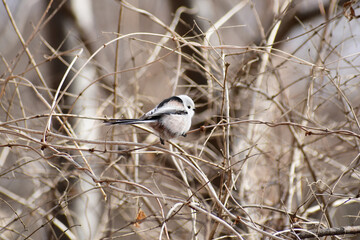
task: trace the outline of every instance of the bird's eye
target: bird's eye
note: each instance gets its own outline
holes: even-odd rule
[[[192,109],[191,108],[190,104],[188,107],[187,105],[188,109]]]

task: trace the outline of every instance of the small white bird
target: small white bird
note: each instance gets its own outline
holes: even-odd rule
[[[191,120],[194,114],[195,105],[193,101],[189,96],[185,95],[179,95],[177,96],[173,96],[164,100],[153,109],[146,113],[138,119],[109,119],[104,121],[105,123],[112,124],[122,124],[126,125],[137,124],[141,124],[148,123],[159,135],[161,143],[164,144],[164,140],[167,140],[181,136],[185,137],[191,126]]]

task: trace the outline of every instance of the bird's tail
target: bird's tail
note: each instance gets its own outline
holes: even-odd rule
[[[105,122],[104,123],[113,125],[116,124],[128,125],[135,124],[142,124],[152,122],[151,120],[132,119],[107,119],[103,121]]]

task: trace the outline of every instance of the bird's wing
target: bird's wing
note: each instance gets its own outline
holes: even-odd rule
[[[184,105],[182,99],[176,96],[174,96],[164,100],[153,109],[148,112],[141,117],[140,119],[145,119],[158,118],[164,115],[175,114],[187,114],[187,112],[185,108],[184,110]]]
[[[143,115],[140,119],[143,120],[159,119],[161,116],[174,114],[177,115],[183,115],[187,114],[187,111],[183,110],[176,109],[168,107],[162,107],[160,108],[156,108]]]

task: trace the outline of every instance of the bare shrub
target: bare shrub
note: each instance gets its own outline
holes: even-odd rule
[[[0,9],[1,26],[0,55],[0,235],[2,239],[282,239],[323,238],[330,235],[335,238],[359,239],[359,140],[360,136],[359,107],[359,22],[357,12],[359,5],[356,1],[239,1],[140,1],[135,3],[124,1],[15,1],[3,0]],[[192,127],[186,138],[179,138],[160,145],[157,136],[146,126],[105,126],[102,121],[107,117],[137,118],[164,98],[177,94],[187,94],[193,98],[197,108]]]

